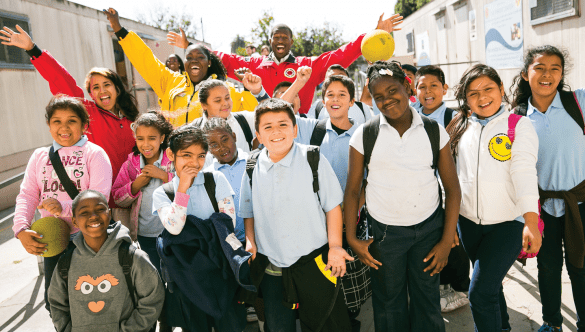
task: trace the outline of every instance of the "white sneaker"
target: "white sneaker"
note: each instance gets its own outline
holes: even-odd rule
[[[441,307],[441,312],[446,313],[444,312],[449,312],[467,305],[469,304],[469,300],[465,293],[455,291],[450,285],[443,286],[441,285],[440,293],[441,297],[440,301]]]
[[[247,310],[247,322],[254,322],[258,320],[256,312],[254,307],[248,307]]]

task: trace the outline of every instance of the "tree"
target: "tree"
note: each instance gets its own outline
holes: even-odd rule
[[[195,38],[196,34],[196,27],[194,17],[184,8],[181,10],[177,10],[176,8],[164,7],[161,5],[157,5],[156,7],[152,7],[139,14],[137,18],[139,22],[167,31],[172,31],[180,33],[179,27],[183,29],[189,38]]]
[[[399,13],[400,14],[405,18],[431,1],[432,0],[398,0],[395,5],[395,13]]]
[[[274,19],[273,15],[271,11],[264,11],[261,16],[259,20],[257,21],[256,26],[251,30],[254,42],[260,45],[270,45],[270,34],[274,23]]]
[[[236,54],[243,56],[247,56],[247,54],[245,48],[247,43],[244,39],[243,37],[238,34],[235,38],[231,43],[231,53]]]
[[[345,44],[341,36],[341,33],[338,28],[325,21],[323,28],[321,28],[312,26],[296,32],[294,36],[294,42],[292,49],[293,54],[300,56],[318,56],[325,52],[334,50]]]

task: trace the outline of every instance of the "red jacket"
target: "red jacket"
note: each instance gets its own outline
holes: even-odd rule
[[[135,142],[130,126],[132,122],[126,118],[121,119],[117,117],[110,112],[101,109],[92,101],[85,99],[83,90],[77,85],[74,79],[60,63],[51,56],[49,52],[45,51],[38,57],[34,57],[30,60],[40,74],[49,84],[51,92],[54,95],[61,93],[69,96],[81,98],[90,116],[90,123],[86,134],[89,140],[103,148],[111,161],[113,178],[115,180],[122,164],[126,161],[128,154],[132,152]],[[117,208],[112,198],[110,198],[109,207]]]
[[[312,73],[310,79],[299,93],[301,102],[300,113],[307,113],[312,103],[315,89],[324,79],[327,70],[331,65],[338,64],[344,67],[348,67],[352,63],[361,55],[361,43],[365,34],[362,34],[354,41],[342,46],[338,50],[323,53],[318,57],[307,57],[301,56],[295,57],[290,55],[279,65],[267,57],[244,57],[237,55],[224,53],[215,51],[223,63],[227,70],[228,76],[237,79],[233,71],[242,67],[250,68],[253,73],[261,77],[263,86],[270,97],[277,84],[283,81],[295,82],[296,74],[296,70],[302,66],[308,66],[312,67]]]

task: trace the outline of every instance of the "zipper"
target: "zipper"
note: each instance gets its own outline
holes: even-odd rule
[[[188,119],[189,107],[191,102],[194,96],[194,95],[197,91],[194,87],[194,91],[190,98],[186,108],[186,124],[190,124],[188,123]]]
[[[482,125],[479,138],[478,151],[478,156],[477,160],[478,160],[477,164],[476,181],[476,207],[477,217],[479,221],[480,226],[481,224],[481,220],[479,216],[479,165],[480,159],[481,139],[482,134],[485,126],[483,125]]]

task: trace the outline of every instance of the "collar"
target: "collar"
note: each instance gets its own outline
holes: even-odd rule
[[[82,147],[88,140],[87,136],[86,135],[82,135],[79,141],[72,146]],[[64,147],[62,146],[55,141],[53,141],[53,145],[52,145],[55,152]]]
[[[413,116],[412,123],[410,127],[411,128],[413,128],[419,125],[424,125],[422,121],[421,115],[411,106],[409,108]],[[381,113],[380,114],[381,118],[380,123],[380,129],[384,124],[391,127],[392,127],[388,122],[385,116]]]
[[[164,154],[161,150],[161,152],[158,159],[153,163],[154,165],[155,166],[160,167],[162,163],[163,155]],[[141,153],[140,155],[140,169],[142,169],[146,166],[146,162],[144,156],[143,157]]]
[[[503,104],[502,104],[499,110],[493,115],[487,118],[483,119],[479,119],[475,113],[472,113],[471,118],[472,119],[477,122],[484,126],[488,124],[488,122],[494,119],[500,115],[505,111],[505,108]]]
[[[560,94],[557,90],[557,92],[553,100],[553,101],[547,110],[547,111],[551,109],[551,107],[557,108],[559,109],[563,109],[564,107],[562,104],[561,97],[560,99]],[[531,104],[532,96],[530,96],[528,102],[527,111],[526,116],[530,116],[532,113],[537,112],[541,114],[543,114]]]
[[[428,115],[423,112],[424,107],[421,106],[418,110],[417,108],[417,110],[421,115],[430,116],[433,114],[437,113],[437,114],[446,109],[446,106],[444,102],[441,103],[441,104],[433,113],[429,114]]]
[[[230,167],[235,166],[238,162],[242,161],[246,162],[246,161],[248,157],[248,153],[245,152],[239,148],[237,150],[237,156],[236,160],[233,165],[226,164],[222,164],[216,159],[218,158],[214,158],[214,170],[218,170],[225,167]]]
[[[274,52],[272,52],[268,55],[267,59],[272,61],[278,65],[285,62],[294,63],[296,62],[296,59],[292,52],[293,51],[289,51],[289,54],[281,59],[282,60],[278,60],[274,54]]]
[[[342,135],[338,135],[339,136],[347,135],[352,136],[358,126],[356,122],[350,117],[349,120],[352,124],[352,127],[344,132]],[[331,120],[332,119],[328,118],[326,124],[326,130],[334,132],[337,136],[337,133],[333,128],[332,125]]]
[[[299,148],[297,143],[293,141],[293,146],[285,157],[276,163],[272,162],[272,161],[268,156],[268,152],[266,148],[263,149],[260,154],[259,158],[259,162],[263,164],[266,168],[268,171],[273,165],[278,164],[282,166],[289,167],[290,167],[291,164],[294,156],[298,148]]]

